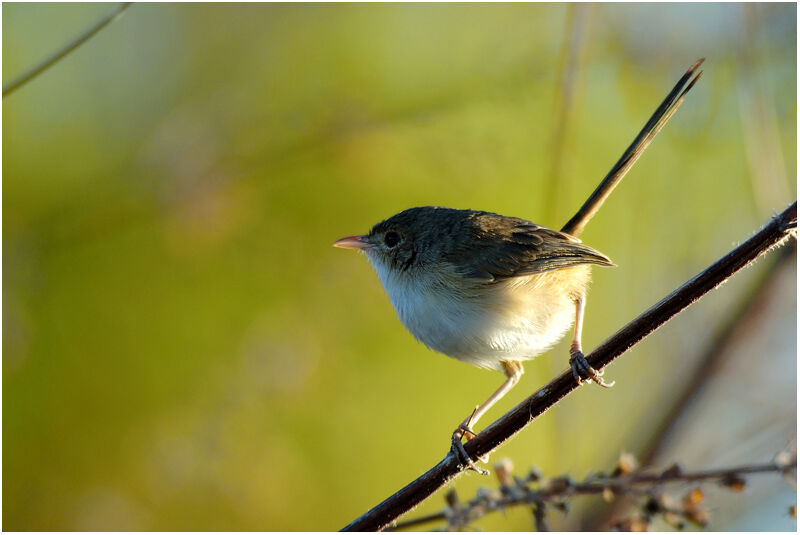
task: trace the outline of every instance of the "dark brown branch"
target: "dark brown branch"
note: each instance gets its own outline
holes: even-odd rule
[[[131,5],[131,1],[120,4],[110,13],[99,20],[91,27],[59,50],[11,82],[2,89],[2,97],[4,98],[23,85],[37,76],[85,42],[107,25],[117,18],[121,13]]]
[[[566,475],[546,481],[536,489],[529,488],[537,483],[528,479],[517,478],[501,484],[500,492],[492,496],[483,491],[459,508],[458,515],[468,524],[494,511],[503,511],[509,507],[523,505],[534,505],[537,509],[533,514],[543,516],[546,504],[558,503],[571,497],[612,493],[614,496],[627,495],[639,496],[650,493],[661,486],[671,483],[695,483],[711,481],[717,481],[736,490],[742,490],[746,484],[745,476],[754,474],[775,473],[786,474],[796,469],[796,457],[785,463],[776,462],[683,473],[676,464],[661,473],[637,473],[615,476],[594,475],[581,482],[574,482]],[[452,514],[452,506],[442,511],[395,524],[389,530],[394,531],[449,519]]]
[[[702,70],[694,76],[695,72],[705,59],[701,58],[692,65],[681,78],[654,113],[631,144],[601,182],[600,184],[575,215],[562,227],[561,231],[576,236],[581,234],[586,224],[596,213],[613,190],[621,181],[682,103],[685,96],[702,75]]]
[[[602,369],[667,321],[757,258],[795,233],[797,218],[795,202],[782,213],[776,216],[762,229],[749,239],[674,291],[601,344],[586,357],[595,369]],[[578,387],[570,370],[552,381],[490,425],[464,446],[472,459],[487,455]],[[465,469],[450,451],[443,460],[415,480],[345,527],[344,531],[374,531],[381,530],[414,507]]]

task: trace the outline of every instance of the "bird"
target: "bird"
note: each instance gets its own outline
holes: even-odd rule
[[[463,448],[462,437],[468,441],[476,436],[471,426],[518,383],[524,371],[522,363],[547,351],[574,325],[568,360],[577,384],[591,381],[606,388],[614,385],[603,380],[603,371],[592,368],[582,352],[581,337],[591,266],[614,267],[614,263],[602,253],[582,243],[577,236],[676,111],[703,73],[697,69],[705,60],[701,58],[690,66],[588,199],[559,232],[523,219],[484,211],[427,206],[406,209],[374,225],[367,234],[347,236],[332,243],[335,247],[362,251],[375,270],[402,323],[415,338],[434,351],[477,366],[503,372],[507,378],[487,400],[476,407],[452,434],[452,447],[462,464],[483,474],[489,473],[477,467]]]
[[[334,247],[362,251],[375,271],[401,322],[417,340],[432,350],[473,365],[502,372],[506,377],[500,387],[483,403],[477,406],[453,433],[454,444],[474,437],[473,425],[498,401],[518,383],[523,372],[523,362],[546,352],[574,325],[569,361],[573,375],[579,384],[589,380],[606,387],[614,385],[603,381],[601,373],[590,366],[582,352],[581,337],[586,297],[592,265],[612,267],[613,263],[606,255],[584,244],[572,235],[544,227],[527,220],[478,210],[424,206],[406,209],[374,225],[367,234],[348,236],[335,241]]]

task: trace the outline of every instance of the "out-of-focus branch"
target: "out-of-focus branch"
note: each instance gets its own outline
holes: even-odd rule
[[[99,20],[92,26],[72,41],[68,43],[59,50],[2,88],[2,97],[4,98],[20,87],[40,74],[92,37],[103,28],[114,20],[126,9],[133,3],[131,2],[125,2],[120,4],[110,13]]]
[[[545,183],[546,190],[544,207],[546,211],[543,215],[543,221],[551,221],[557,210],[559,185],[563,174],[564,156],[566,148],[566,142],[572,111],[579,60],[583,46],[583,38],[588,19],[588,12],[591,8],[591,4],[577,3],[570,3],[566,5],[567,15],[566,26],[559,64],[559,75],[558,90],[556,91],[555,114],[551,144],[551,164],[550,173]]]
[[[681,286],[597,347],[586,358],[595,369],[602,369],[667,321],[769,250],[795,234],[797,222],[796,201],[749,239]],[[532,395],[485,429],[463,446],[472,460],[490,453],[578,387],[571,371],[567,371]],[[456,454],[451,451],[442,461],[415,480],[346,526],[344,531],[376,531],[384,528],[425,499],[465,469],[460,463]]]
[[[620,528],[634,521],[650,522],[655,516],[663,516],[669,523],[679,525],[683,520],[702,525],[708,521],[708,511],[701,507],[702,493],[697,488],[690,490],[683,500],[676,500],[661,491],[664,486],[673,483],[693,483],[716,482],[737,492],[746,488],[746,475],[774,473],[787,475],[796,469],[796,455],[785,453],[771,463],[746,465],[712,470],[685,472],[676,464],[659,473],[635,471],[635,459],[624,453],[612,474],[592,474],[581,482],[575,482],[568,475],[543,480],[535,468],[523,477],[512,476],[510,460],[501,461],[493,467],[500,484],[499,489],[493,490],[480,488],[475,497],[461,505],[453,489],[447,495],[447,507],[440,512],[398,523],[390,528],[391,531],[406,529],[434,522],[447,521],[449,527],[462,529],[489,513],[503,511],[510,507],[525,505],[533,506],[531,511],[539,532],[546,528],[545,512],[548,508],[568,512],[568,500],[578,496],[601,495],[608,501],[623,495],[647,498],[640,504],[642,511],[617,523]]]
[[[740,111],[739,115],[742,125],[741,131],[745,141],[745,155],[748,166],[752,197],[757,213],[770,209],[775,203],[791,194],[782,147],[781,136],[775,104],[764,82],[768,79],[762,36],[764,26],[763,11],[758,4],[741,4],[743,25],[741,36],[738,40],[735,55],[739,81],[736,85]]]
[[[775,274],[793,259],[797,252],[796,243],[790,243],[771,259],[771,264],[764,269],[753,286],[743,298],[731,317],[715,338],[711,340],[704,354],[698,361],[698,366],[690,376],[688,383],[672,409],[664,420],[662,428],[654,434],[644,453],[641,457],[643,465],[649,465],[660,453],[665,439],[674,429],[676,422],[687,407],[708,382],[708,378],[713,376],[715,371],[720,367],[736,333],[741,332],[743,326],[763,311],[763,299],[760,299],[776,279]]]
[[[763,310],[762,297],[776,279],[775,274],[795,257],[797,250],[794,242],[782,248],[780,252],[771,259],[771,263],[759,274],[758,278],[742,298],[718,333],[708,344],[693,371],[688,374],[688,380],[663,417],[659,426],[639,456],[643,466],[649,466],[659,454],[667,437],[673,432],[678,421],[687,408],[714,375],[714,371],[722,365],[735,334],[741,330],[742,326]],[[609,524],[611,518],[618,516],[619,509],[626,505],[618,499],[612,507],[588,518],[585,525],[592,531],[601,529]]]

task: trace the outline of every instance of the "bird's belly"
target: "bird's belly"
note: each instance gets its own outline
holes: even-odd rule
[[[479,292],[445,292],[423,286],[411,287],[390,297],[401,320],[414,337],[430,348],[449,356],[481,367],[501,370],[501,361],[530,359],[552,347],[571,326],[575,314],[574,297],[559,286],[536,284],[535,276],[481,287]]]

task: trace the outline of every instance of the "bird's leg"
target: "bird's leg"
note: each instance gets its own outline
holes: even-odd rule
[[[512,388],[517,384],[524,371],[521,361],[504,361],[500,363],[507,378],[503,383],[484,403],[477,407],[465,421],[460,424],[453,434],[452,439],[453,448],[460,461],[471,469],[483,474],[489,473],[484,470],[477,467],[470,458],[466,452],[461,441],[462,436],[468,441],[476,436],[472,427],[484,414]],[[485,463],[487,460],[480,459]]]
[[[507,378],[499,388],[482,404],[474,410],[470,417],[463,422],[461,426],[474,435],[470,428],[498,401],[517,384],[524,371],[521,361],[504,361],[500,363]]]
[[[602,379],[603,372],[595,370],[588,362],[582,352],[581,341],[582,327],[585,304],[585,297],[580,297],[575,301],[576,309],[576,316],[573,340],[570,349],[570,357],[569,361],[573,375],[578,384],[582,385],[585,381],[590,380],[603,387],[612,387],[615,382],[607,383]]]

